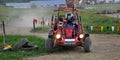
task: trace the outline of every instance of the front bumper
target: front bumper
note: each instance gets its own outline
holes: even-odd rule
[[[78,38],[66,39],[62,38],[62,39],[57,41],[57,45],[64,46],[71,46],[72,45],[79,46],[83,43],[83,39],[78,40]]]

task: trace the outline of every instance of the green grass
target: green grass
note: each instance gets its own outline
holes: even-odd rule
[[[36,18],[40,18],[44,17],[44,16],[48,18],[49,16],[50,18],[52,14],[51,13],[53,12],[54,8],[33,8],[35,9],[31,8],[25,8],[27,9],[23,8],[14,8],[8,7],[0,6],[0,21],[3,20],[15,20],[22,19],[18,17],[25,15],[23,14],[29,14],[27,15],[32,14],[38,15],[34,17]],[[50,14],[51,14],[51,15],[50,16]]]
[[[77,5],[77,7],[81,9],[83,11],[95,13],[98,12],[105,10],[110,11],[115,11],[120,10],[120,4],[99,4],[91,5],[93,4],[89,5],[81,4],[83,5]],[[89,7],[93,9],[85,9]]]
[[[98,14],[87,13],[83,12],[82,14],[81,12],[82,20],[83,24],[86,25],[110,25],[110,26],[114,25],[118,25],[120,24],[115,22],[119,20],[119,19],[112,17],[102,16]]]
[[[98,27],[102,26],[107,27],[105,26],[111,26],[109,27],[114,26],[120,26],[120,23],[118,23],[118,20],[120,20],[120,18],[108,17],[108,16],[96,14],[98,12],[104,11],[105,10],[109,11],[113,12],[111,11],[116,12],[118,10],[120,10],[120,5],[119,7],[120,4],[97,4],[93,5],[78,5],[76,6],[80,8],[79,9],[81,12],[83,26],[87,26],[85,25],[91,26],[95,26],[93,27],[98,26],[100,26]],[[95,31],[95,27],[93,32],[90,31],[90,29],[87,31],[85,32],[89,33],[104,34],[120,34],[120,31],[116,31],[116,29],[113,33],[110,28],[108,31],[106,28],[105,28],[103,32],[100,31],[100,29],[99,27],[99,31]],[[87,8],[90,7],[93,9],[84,9]]]
[[[43,55],[46,53],[45,50],[45,39],[40,37],[32,36],[23,36],[15,35],[17,36],[10,35],[6,36],[6,40],[5,38],[7,44],[12,44],[13,45],[20,41],[22,38],[28,38],[30,46],[31,45],[38,45],[39,49],[39,50],[25,51],[20,50],[16,51],[4,51],[0,52],[0,60],[2,59],[3,60],[9,60],[7,59],[12,60],[21,60],[26,57],[34,56],[38,56]],[[2,41],[3,43],[2,39],[3,40],[1,35],[0,42],[0,46],[3,46],[3,44]]]
[[[88,26],[86,25],[90,26],[94,26],[94,30],[95,28],[95,26],[100,26],[98,27],[103,26],[105,27],[108,26],[111,28],[111,26],[116,26],[114,27],[119,26],[120,26],[120,23],[118,23],[118,19],[119,21],[120,19],[119,19],[112,17],[102,16],[98,14],[95,14],[83,12],[81,13],[83,26]],[[104,34],[120,34],[119,32],[120,32],[120,31],[118,31],[113,32],[110,30],[104,29],[104,32],[101,32],[99,27],[99,31],[95,32],[97,31],[90,32],[92,31],[89,31],[90,29],[87,31],[86,32],[90,33],[94,33],[101,34],[99,33]]]
[[[23,9],[16,9],[8,7],[5,7],[1,6],[0,9],[0,21],[6,20],[10,19],[8,20],[18,19],[19,15],[22,13]]]
[[[36,27],[36,28],[31,30],[31,32],[36,33],[45,33],[49,31],[50,29],[50,27]]]

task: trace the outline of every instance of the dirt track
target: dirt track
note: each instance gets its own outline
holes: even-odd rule
[[[92,33],[91,38],[93,42],[91,48],[92,51],[89,53],[84,53],[83,48],[77,47],[73,49],[72,49],[67,50],[66,48],[64,52],[64,50],[60,52],[56,52],[52,54],[42,56],[34,57],[27,58],[24,60],[119,60],[120,58],[120,35],[108,35],[100,34],[102,35],[97,34],[93,34]]]
[[[120,35],[113,35],[97,34],[91,34],[92,44],[91,48],[91,52],[89,53],[84,53],[83,48],[79,47],[67,49],[63,50],[59,52],[59,50],[56,52],[52,54],[42,56],[34,57],[24,58],[24,60],[119,60],[120,58]],[[40,36],[45,38],[47,37],[47,33],[36,33],[38,34],[34,33],[30,33],[28,30],[32,29],[30,28],[26,28],[20,27],[22,28],[18,27],[16,28],[12,28],[7,31],[7,34],[13,34],[17,35],[15,34],[26,35],[33,35]]]

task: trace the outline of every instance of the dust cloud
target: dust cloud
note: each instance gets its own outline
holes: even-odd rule
[[[50,16],[53,14],[50,15],[50,13],[52,10],[49,11],[48,9],[23,9],[21,10],[22,9],[15,11],[11,11],[8,15],[8,17],[6,21],[6,30],[8,34],[22,34],[26,33],[27,34],[26,32],[28,32],[32,29],[33,25],[33,20],[34,18],[37,19],[41,20],[43,16],[46,20],[47,19],[50,20]]]

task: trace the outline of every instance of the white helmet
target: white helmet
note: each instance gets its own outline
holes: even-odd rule
[[[66,13],[66,16],[64,17],[68,18],[72,18],[73,16],[73,14],[71,13]]]

